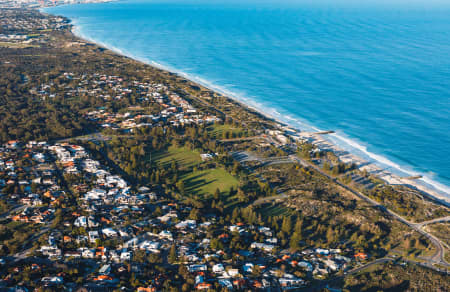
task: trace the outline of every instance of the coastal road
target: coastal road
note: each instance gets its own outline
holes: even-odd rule
[[[375,207],[379,209],[388,214],[399,221],[428,238],[436,248],[436,252],[429,261],[429,265],[435,264],[439,264],[450,268],[450,266],[445,260],[445,250],[440,240],[433,235],[423,230],[422,229],[420,224],[411,222],[394,212],[388,209],[383,205],[379,203],[358,191],[338,181],[336,178],[332,177],[326,173],[317,166],[311,163],[300,158],[296,155],[289,155],[295,161],[302,164],[306,164],[313,168],[324,176],[333,181],[338,185]],[[438,218],[440,219],[430,220],[433,222],[440,222],[437,220],[443,220],[447,218]]]
[[[393,261],[393,259],[388,257],[384,257],[384,258],[377,259],[371,262],[358,267],[346,272],[345,275],[348,275],[357,273],[370,267],[376,265],[387,262]]]
[[[247,137],[237,138],[223,139],[218,141],[223,142],[233,142],[244,141],[248,141],[260,139],[266,139],[265,137],[261,136],[251,136],[253,137]]]
[[[322,170],[317,166],[312,163],[301,158],[294,154],[285,157],[265,158],[261,158],[246,152],[237,152],[232,154],[233,157],[240,162],[254,161],[258,161],[264,164],[276,164],[277,161],[281,163],[298,163],[303,166],[309,166],[341,187],[350,192],[369,204],[396,219],[422,235],[428,238],[435,247],[437,252],[428,260],[428,264],[432,267],[433,264],[439,264],[449,268],[450,266],[445,260],[445,250],[443,244],[438,238],[422,229],[423,226],[433,223],[450,221],[450,217],[439,218],[420,223],[411,222],[388,208],[356,190],[342,183]],[[282,194],[280,195],[261,199],[254,202],[254,204],[260,204],[277,199],[287,198],[287,194]]]
[[[262,166],[280,164],[285,164],[294,163],[296,162],[292,160],[290,156],[274,157],[259,157],[251,153],[249,153],[245,151],[240,151],[232,153],[233,158],[241,163],[243,162],[256,161],[262,164],[259,166]]]
[[[438,218],[431,220],[418,223],[414,223],[417,227],[421,228],[429,224],[438,223],[446,222],[450,222],[450,216],[445,217],[439,218]]]

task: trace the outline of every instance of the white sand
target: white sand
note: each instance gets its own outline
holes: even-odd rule
[[[444,195],[421,183],[421,179],[416,179],[416,180],[404,178],[382,168],[372,162],[368,162],[362,158],[348,152],[340,148],[336,145],[325,139],[322,135],[306,132],[299,132],[295,135],[310,142],[322,150],[332,151],[343,163],[355,163],[358,169],[365,171],[381,179],[387,183],[393,185],[406,185],[416,189],[445,205],[450,205],[450,199]]]

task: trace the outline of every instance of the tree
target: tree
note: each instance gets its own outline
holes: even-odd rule
[[[252,268],[252,275],[255,277],[259,277],[261,274],[261,269],[259,265],[254,265]]]
[[[244,191],[240,188],[238,188],[237,195],[239,201],[242,202],[246,202],[248,201],[248,197],[245,195]]]
[[[233,222],[236,222],[238,220],[240,213],[240,209],[238,208],[234,208],[232,214],[232,218],[231,218]]]
[[[299,232],[294,232],[294,233],[291,237],[289,244],[290,248],[294,250],[298,250],[300,247],[300,242],[302,238],[301,234],[297,233]]]
[[[338,175],[339,173],[339,166],[337,165],[333,167],[332,170],[332,174],[334,175]]]
[[[332,226],[328,227],[326,235],[327,242],[329,243],[333,242],[335,237],[334,232],[332,227],[330,227]]]
[[[328,162],[324,162],[323,165],[323,170],[327,172],[331,171],[330,170],[330,164]]]
[[[168,259],[169,263],[173,264],[174,263],[176,262],[177,258],[176,248],[175,245],[172,245],[170,249]]]
[[[199,220],[200,216],[200,213],[198,209],[197,208],[193,208],[190,213],[189,215],[189,219],[195,220]]]
[[[185,194],[185,187],[184,182],[185,181],[181,180],[177,182],[176,186],[182,196],[183,195]]]
[[[212,238],[210,242],[210,246],[212,250],[219,250],[223,248],[223,245],[221,241],[217,238]]]
[[[313,148],[312,144],[306,143],[302,145],[300,154],[303,158],[308,159],[310,159],[310,153]]]
[[[215,192],[213,197],[216,201],[220,199],[220,191],[218,187]]]
[[[62,209],[57,209],[55,213],[55,218],[52,225],[52,228],[55,228],[59,226],[63,220],[63,218]]]
[[[182,276],[184,278],[186,278],[189,274],[189,272],[186,266],[184,265],[179,265],[178,274]]]
[[[291,218],[290,216],[288,217],[284,217],[282,224],[282,231],[287,234],[289,234],[291,232],[292,226]]]
[[[303,221],[300,217],[298,217],[294,228],[294,232],[301,234],[302,231]]]

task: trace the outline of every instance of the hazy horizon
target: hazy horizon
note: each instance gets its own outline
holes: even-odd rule
[[[330,5],[330,7],[337,6],[364,7],[394,7],[417,8],[445,7],[450,8],[450,1],[444,0],[363,0],[365,1],[357,0],[185,0],[182,4],[203,4],[207,5],[222,4],[239,5],[252,4],[271,5],[275,4],[280,6],[285,5],[306,5],[310,6],[323,5]],[[163,3],[171,3],[180,4],[180,1],[176,0],[131,0],[131,2]]]

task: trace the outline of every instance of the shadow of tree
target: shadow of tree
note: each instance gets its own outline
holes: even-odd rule
[[[400,283],[400,284],[387,288],[382,286],[376,285],[369,288],[368,287],[367,289],[365,284],[360,284],[348,287],[346,288],[350,291],[355,291],[376,292],[380,291],[389,292],[397,292],[408,291],[410,284],[409,280],[405,280]]]
[[[185,188],[187,193],[190,193],[196,195],[204,195],[200,190],[200,188],[205,187],[203,186],[208,185],[217,181],[217,179],[207,180],[203,178],[206,176],[206,173],[202,173],[191,177],[190,177],[184,180]]]

